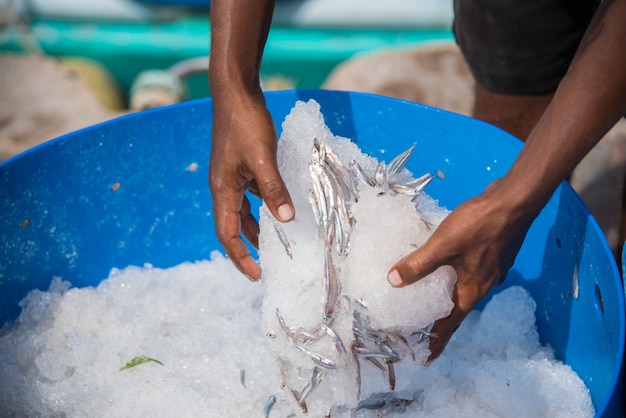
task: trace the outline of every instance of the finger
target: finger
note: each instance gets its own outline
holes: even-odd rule
[[[262,198],[258,186],[256,182],[256,180],[252,179],[254,180],[250,181],[247,187],[248,191],[258,198]]]
[[[259,225],[257,221],[251,213],[251,210],[249,200],[244,195],[244,200],[242,203],[242,208],[240,213],[241,229],[242,233],[253,246],[258,249],[258,238],[260,231]]]
[[[429,348],[431,352],[427,364],[429,364],[441,355],[449,341],[464,320],[484,294],[485,292],[470,281],[465,281],[460,278],[456,283],[452,297],[454,305],[449,316],[436,321],[431,331],[432,334],[429,343]]]
[[[423,246],[415,251],[399,260],[390,270],[387,277],[390,284],[395,287],[404,287],[414,283],[434,271],[441,266],[448,264],[446,259],[440,257],[439,254],[446,254],[445,249],[439,247],[438,241],[434,234]]]
[[[248,247],[238,234],[234,234],[231,232],[227,232],[223,235],[218,232],[218,236],[225,250],[228,257],[239,271],[245,275],[250,281],[258,281],[261,276],[261,271],[259,266],[255,260],[251,255]]]
[[[255,177],[260,193],[268,208],[277,220],[284,222],[289,222],[294,218],[295,214],[294,206],[285,184],[282,179],[275,164],[264,164],[263,169],[259,171]]]
[[[247,246],[242,239],[240,235],[243,223],[250,234],[251,228],[249,219],[242,221],[241,212],[244,197],[242,193],[220,193],[222,194],[215,194],[221,198],[214,200],[214,215],[216,234],[226,253],[236,267],[241,272],[252,281],[258,281],[261,275],[261,271],[259,266],[251,255]],[[248,204],[248,215],[249,213],[249,202]]]
[[[431,336],[429,340],[429,349],[431,353],[426,363],[428,366],[441,355],[449,341],[467,315],[468,314],[461,309],[456,304],[449,316],[436,321],[431,331]]]

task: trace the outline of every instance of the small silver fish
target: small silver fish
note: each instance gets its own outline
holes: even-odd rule
[[[346,354],[346,350],[344,345],[341,339],[330,326],[329,327],[328,325],[324,327],[325,331],[333,340],[338,351],[338,352]]]
[[[396,382],[396,378],[394,366],[394,362],[392,361],[387,361],[387,367],[388,381],[389,389],[394,392]]]
[[[289,241],[282,227],[274,218],[268,210],[264,210],[265,214],[273,225],[274,228],[281,243],[284,247],[286,253],[290,259],[294,259],[293,258]]]
[[[339,280],[337,270],[333,261],[330,249],[327,247],[325,254],[324,276],[323,278],[324,296],[323,313],[325,318],[331,317],[334,313],[341,290],[341,286]]]
[[[412,338],[413,337],[417,336],[417,340],[416,343],[421,343],[432,337],[437,337],[437,334],[432,332],[432,327],[434,326],[434,322],[425,327],[414,331],[411,334]]]
[[[276,401],[276,397],[272,395],[273,396],[269,396],[268,400],[267,400],[263,410],[264,416],[266,418],[268,418],[271,410]]]
[[[361,385],[362,387],[361,374],[360,363],[358,355],[356,354],[355,347],[354,343],[352,343],[350,349],[353,359],[355,363],[356,371],[357,396],[357,399],[361,400]]]
[[[332,370],[336,369],[336,364],[332,360],[325,357],[319,354],[314,353],[299,345],[295,344],[294,346],[308,355],[315,364],[326,369]]]
[[[363,347],[356,347],[355,350],[357,355],[369,358],[372,358],[388,360],[399,360],[397,354],[393,353],[387,352],[387,350],[374,351]]]
[[[290,244],[282,228],[277,222],[273,222],[275,230],[276,231],[280,241],[283,245],[287,254],[291,260],[293,257],[291,250]]]
[[[414,151],[415,145],[412,145],[409,149],[403,152],[394,158],[389,162],[387,169],[388,174],[395,174],[400,172],[405,166]]]
[[[372,187],[375,187],[376,183],[371,177],[366,174],[358,163],[354,160],[352,160],[349,166],[352,174],[359,180],[363,183]]]
[[[396,412],[400,413],[404,411],[408,405],[410,405],[414,400],[414,398],[406,398],[398,397],[390,392],[388,393],[380,393],[374,394],[367,399],[360,401],[355,409],[356,412],[362,409],[379,410],[379,416],[385,416],[391,412]]]
[[[316,366],[313,369],[311,377],[309,382],[301,392],[299,396],[299,402],[304,402],[309,395],[315,390],[324,378],[326,374],[323,370]]]

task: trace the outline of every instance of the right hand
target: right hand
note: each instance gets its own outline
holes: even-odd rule
[[[250,204],[244,193],[249,190],[262,198],[275,218],[282,222],[287,222],[293,219],[295,215],[293,203],[278,170],[276,157],[277,137],[272,117],[266,108],[263,96],[255,97],[219,103],[214,102],[212,145],[209,172],[209,183],[213,198],[213,208],[216,233],[228,256],[237,268],[253,282],[261,278],[261,269],[250,253],[248,248],[240,236],[242,232],[252,245],[258,248],[259,224],[250,211]]]

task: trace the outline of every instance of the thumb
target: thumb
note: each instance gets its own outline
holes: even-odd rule
[[[439,267],[447,264],[446,259],[440,256],[440,254],[445,254],[445,249],[438,246],[435,235],[433,235],[423,246],[401,259],[389,270],[387,278],[389,283],[393,286],[400,288],[412,284],[435,271]]]
[[[257,176],[256,181],[261,196],[268,208],[275,218],[282,222],[286,222],[290,221],[294,218],[295,214],[294,206],[286,186],[275,165],[274,167],[267,167],[265,171],[259,176]]]

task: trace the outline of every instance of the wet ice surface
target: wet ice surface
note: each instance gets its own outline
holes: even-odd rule
[[[277,398],[268,416],[303,415],[290,390],[302,391],[311,376],[312,362],[288,341],[277,323],[275,311],[278,306],[290,326],[318,326],[321,300],[320,252],[309,204],[292,192],[306,186],[306,176],[289,175],[288,180],[296,205],[297,221],[283,226],[292,250],[293,260],[288,257],[266,213],[262,211],[261,259],[264,272],[263,284],[251,284],[217,251],[208,260],[164,269],[132,267],[113,273],[96,288],[69,288],[69,283],[55,278],[48,292],[34,290],[22,301],[23,313],[13,326],[5,326],[0,334],[0,411],[19,416],[183,416],[262,417],[269,396]],[[406,416],[547,417],[594,416],[588,390],[570,367],[554,359],[551,349],[540,345],[535,325],[535,304],[523,288],[514,287],[497,294],[481,313],[473,312],[456,333],[443,355],[428,368],[419,365],[428,353],[416,346],[416,362],[409,355],[396,365],[397,382],[394,396],[408,401],[397,401],[384,410],[357,408],[354,362],[336,353],[329,339],[319,349],[337,360],[337,370],[326,370],[324,380],[307,398],[308,416],[319,417],[332,410],[332,416]],[[418,328],[449,311],[449,276],[445,275],[405,289],[393,289],[386,283],[385,274],[392,263],[424,240],[413,204],[374,193],[370,197],[365,188],[354,214],[357,219],[350,256],[341,262],[342,293],[362,300],[375,327]],[[359,158],[364,168],[376,163],[327,132],[315,103],[299,104],[284,126],[285,134],[307,141],[316,135],[328,141],[342,157]],[[310,146],[295,143],[286,136],[279,152],[280,169],[297,172],[310,159]],[[384,373],[366,363],[361,368],[364,396],[389,391]],[[427,196],[419,201],[430,223],[437,225],[445,214]],[[348,314],[334,325],[349,346],[351,304],[341,305]],[[164,363],[149,362],[119,371],[128,361],[143,354]],[[380,406],[372,396],[367,406]]]
[[[269,416],[283,417],[300,411],[289,393],[281,390],[274,353],[260,325],[263,293],[261,285],[253,284],[243,277],[217,252],[210,261],[183,264],[166,270],[131,268],[115,273],[96,288],[67,288],[69,283],[55,280],[48,292],[34,291],[23,301],[24,312],[12,328],[4,327],[0,342],[0,408],[8,416],[96,416],[119,417],[131,416],[192,417],[216,416],[231,417],[262,417],[265,403],[271,394],[278,398]],[[391,415],[443,417],[456,416],[580,417],[593,415],[589,394],[582,382],[568,366],[554,360],[550,349],[539,344],[534,322],[534,303],[524,289],[513,287],[496,296],[481,313],[474,312],[462,325],[443,355],[429,367],[412,371],[410,391],[418,396],[402,414],[400,410]],[[143,354],[165,364],[145,363],[123,371],[118,370],[131,359]],[[332,387],[338,398],[354,393],[354,383],[344,387]],[[318,400],[328,380],[310,395],[311,405]],[[377,411],[362,409],[356,416],[375,417]]]

